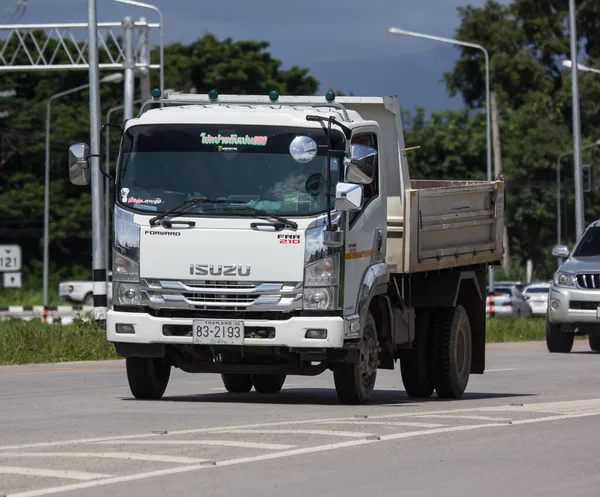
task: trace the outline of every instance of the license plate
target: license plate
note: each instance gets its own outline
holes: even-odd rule
[[[228,320],[194,320],[193,325],[193,344],[223,345],[242,345],[244,342],[244,325],[242,321]]]

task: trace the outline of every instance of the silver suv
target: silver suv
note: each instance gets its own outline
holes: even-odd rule
[[[546,339],[547,347],[550,352],[568,353],[572,350],[575,333],[588,336],[590,348],[595,351],[600,351],[600,219],[588,226],[579,239],[571,254],[567,246],[561,245],[555,246],[551,255],[564,260],[554,276],[549,292],[548,305],[546,316]]]

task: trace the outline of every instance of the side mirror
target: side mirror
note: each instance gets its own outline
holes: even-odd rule
[[[347,183],[337,183],[336,187],[335,202],[335,209],[339,211],[360,210],[362,206],[363,196],[363,187],[359,185]]]
[[[368,146],[357,144],[353,144],[350,149],[350,153],[345,162],[346,169],[345,174],[345,180],[349,182],[364,185],[370,184],[373,180],[376,163],[377,151],[373,148]]]
[[[90,171],[88,159],[89,153],[89,145],[82,143],[69,146],[69,177],[72,184],[80,186],[88,185],[90,181]]]
[[[570,252],[568,247],[564,245],[556,245],[552,250],[552,255],[557,258],[566,258],[568,257]]]

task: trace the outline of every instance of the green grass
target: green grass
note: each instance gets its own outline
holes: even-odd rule
[[[76,323],[69,325],[58,325],[44,324],[38,321],[9,320],[11,321],[0,321],[0,364],[7,365],[77,361],[118,359],[114,346],[106,340],[105,328],[93,323]]]
[[[40,363],[50,363],[76,361],[118,359],[112,344],[107,341],[104,327],[94,323],[76,323],[69,325],[56,325],[44,324],[39,321],[30,321],[13,320],[9,321],[0,321],[0,365],[10,365]],[[499,318],[489,318],[487,322],[487,343],[530,341],[543,341],[545,337],[545,318],[521,319]]]
[[[518,342],[519,341],[538,341],[545,340],[545,318],[536,318],[531,319],[501,318],[487,318],[486,343]]]
[[[15,306],[39,306],[43,305],[43,290],[22,289],[0,289],[0,307]],[[49,288],[48,291],[48,306],[71,305],[67,302],[62,302],[59,300],[57,291]]]

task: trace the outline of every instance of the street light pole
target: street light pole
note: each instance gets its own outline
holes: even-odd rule
[[[45,156],[45,181],[44,204],[44,236],[43,259],[43,305],[45,309],[48,304],[48,283],[49,261],[49,205],[50,175],[50,133],[51,105],[54,100],[63,96],[89,88],[89,83],[50,96],[47,102],[46,123]],[[122,81],[123,77],[122,73],[114,73],[100,80],[100,83],[108,82],[115,83]]]
[[[487,180],[492,182],[492,151],[490,101],[490,85],[489,52],[481,45],[457,40],[453,39],[418,33],[392,27],[389,30],[390,33],[398,36],[410,36],[427,39],[440,42],[469,47],[481,50],[484,54],[485,58],[486,88],[486,117],[487,139]],[[489,286],[491,292],[494,288],[494,271],[491,265],[488,272]]]
[[[163,15],[161,11],[156,6],[149,4],[133,0],[113,0],[119,3],[127,4],[140,7],[149,9],[154,11],[158,13],[160,20],[160,86],[161,94],[165,93],[164,92],[164,40],[163,19]]]
[[[571,68],[572,88],[572,99],[574,154],[575,209],[576,213],[576,237],[579,238],[583,232],[584,217],[583,198],[582,164],[581,151],[581,139],[579,101],[578,74],[578,70]],[[571,61],[577,61],[577,48],[576,27],[575,16],[576,18],[575,0],[569,0],[570,47],[571,55]]]

